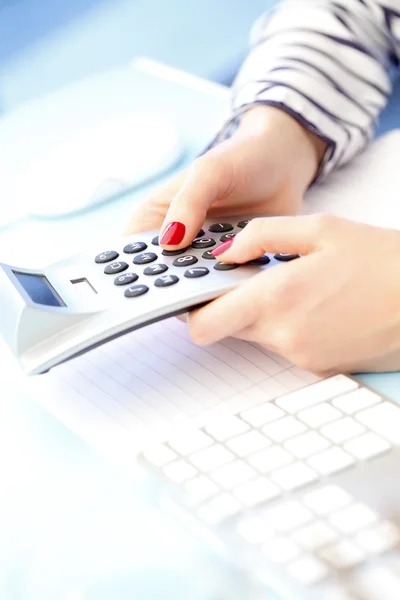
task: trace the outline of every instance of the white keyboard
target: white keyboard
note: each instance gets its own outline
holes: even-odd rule
[[[148,448],[140,458],[143,464],[170,483],[171,498],[208,527],[233,550],[233,557],[237,564],[275,588],[285,598],[314,600],[395,600],[400,597],[400,556],[397,552],[400,536],[399,522],[400,492],[396,468],[400,460],[400,407],[368,389],[350,377],[339,375],[318,382],[236,414],[214,420],[205,427],[186,431],[171,437],[167,443]]]

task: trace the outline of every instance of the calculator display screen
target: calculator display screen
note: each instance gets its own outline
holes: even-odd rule
[[[45,276],[18,272],[14,271],[13,272],[15,276],[33,302],[41,305],[61,307],[66,306],[63,301]]]

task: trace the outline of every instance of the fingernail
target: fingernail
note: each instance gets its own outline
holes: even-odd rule
[[[216,257],[227,251],[229,249],[233,242],[233,238],[228,240],[216,248],[215,250],[211,251],[211,254]]]
[[[176,245],[180,243],[183,239],[185,235],[186,229],[185,224],[178,222],[171,222],[165,229],[161,237],[160,238],[159,243],[165,245]]]

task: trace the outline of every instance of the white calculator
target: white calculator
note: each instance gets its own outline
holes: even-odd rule
[[[0,264],[0,298],[1,302],[0,333],[27,374],[38,374],[127,332],[165,318],[185,312],[230,290],[259,271],[295,259],[297,255],[283,254],[265,255],[243,266],[218,262],[211,252],[219,244],[236,235],[249,221],[248,217],[225,219],[221,222],[207,221],[189,247],[173,251],[162,250],[158,244],[157,231],[147,232],[118,240],[107,248],[97,248],[52,265],[40,271]]]

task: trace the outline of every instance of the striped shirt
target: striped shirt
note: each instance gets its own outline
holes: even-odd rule
[[[393,76],[400,62],[400,0],[281,0],[274,9],[261,17],[254,26],[251,35],[251,49],[233,85],[232,104],[232,117],[214,141],[220,141],[229,136],[237,125],[241,114],[253,105],[264,104],[282,108],[311,131],[327,142],[328,147],[317,178],[324,177],[333,170],[346,163],[364,149],[374,135],[377,121],[391,94]]]

